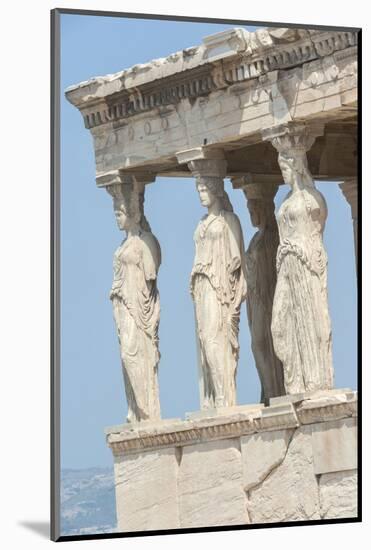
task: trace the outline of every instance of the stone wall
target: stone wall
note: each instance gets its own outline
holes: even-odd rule
[[[280,398],[269,406],[242,406],[205,413],[191,414],[186,421],[172,420],[130,428],[127,424],[107,430],[107,440],[114,454],[118,530],[123,531],[152,530],[292,521],[357,517],[357,497],[356,392],[334,390],[306,396]]]

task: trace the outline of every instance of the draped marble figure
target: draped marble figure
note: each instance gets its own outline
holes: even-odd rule
[[[195,246],[195,255],[191,278],[191,292],[195,305],[196,319],[200,353],[201,369],[201,408],[206,409],[215,407],[232,406],[236,404],[236,371],[239,352],[238,335],[241,303],[246,299],[246,282],[243,235],[238,217],[234,214],[232,206],[223,186],[223,178],[205,176],[196,179],[196,183],[202,205],[208,208],[208,214],[203,217],[199,223],[194,236]]]
[[[277,284],[274,299],[272,321],[272,333],[275,352],[283,364],[285,389],[290,394],[321,389],[331,389],[333,385],[332,342],[327,291],[327,256],[323,243],[323,233],[327,216],[327,206],[323,195],[317,190],[307,165],[306,150],[298,144],[279,152],[278,160],[285,182],[292,188],[280,207],[277,218],[279,229],[280,242],[277,254]]]
[[[158,380],[159,347],[158,332],[160,312],[159,294],[156,279],[161,260],[161,252],[159,244],[150,227],[143,213],[144,193],[144,186],[135,183],[110,186],[109,191],[114,196],[114,210],[119,229],[126,232],[127,236],[114,254],[114,278],[110,296],[113,306],[114,317],[117,329],[128,409],[127,422],[136,422],[150,419],[155,420],[160,418],[160,410]]]
[[[273,298],[276,286],[276,255],[279,242],[278,229],[274,211],[274,196],[277,189],[276,185],[250,184],[242,187],[246,197],[252,225],[258,228],[252,239],[246,252],[247,280],[248,289],[247,298],[247,313],[251,335],[251,345],[261,385],[261,402],[267,403],[270,398],[285,394],[282,365],[274,351],[271,330]]]

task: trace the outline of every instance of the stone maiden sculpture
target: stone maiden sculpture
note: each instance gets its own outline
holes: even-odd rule
[[[118,334],[128,411],[127,422],[135,422],[160,419],[160,410],[158,380],[159,347],[158,332],[160,313],[160,305],[156,279],[161,260],[161,252],[159,244],[152,232],[143,212],[144,196],[144,184],[133,182],[129,176],[129,183],[111,185],[106,188],[113,197],[115,215],[119,229],[125,231],[127,236],[114,254],[114,278],[110,296],[113,306],[114,317]]]
[[[279,230],[280,242],[277,254],[277,284],[274,298],[272,318],[272,333],[275,352],[283,364],[285,389],[290,394],[321,389],[329,389],[333,388],[332,341],[327,292],[327,258],[322,238],[327,216],[327,207],[324,197],[316,188],[307,164],[306,151],[309,148],[306,135],[300,135],[273,138],[273,144],[279,152],[278,160],[285,183],[291,187],[278,212],[277,218]]]
[[[201,364],[201,408],[205,409],[217,407],[232,406],[236,404],[236,371],[239,352],[238,335],[241,303],[246,299],[246,280],[244,258],[244,245],[242,231],[238,217],[234,214],[232,206],[224,189],[222,178],[210,176],[201,176],[195,181],[202,205],[208,209],[207,215],[202,218],[194,234],[195,248],[195,255],[191,278],[191,292],[195,305],[196,318]]]
[[[252,239],[246,252],[247,282],[248,289],[247,296],[247,313],[251,335],[251,345],[261,385],[261,402],[268,403],[270,398],[284,394],[283,372],[281,363],[274,352],[271,330],[273,300],[276,286],[276,256],[279,243],[278,229],[275,214],[274,197],[277,190],[277,185],[261,184],[249,184],[242,187],[246,197],[252,225],[258,229]]]

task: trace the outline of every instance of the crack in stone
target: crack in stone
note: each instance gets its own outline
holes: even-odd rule
[[[288,453],[290,445],[297,429],[293,429],[292,434],[290,435],[285,453],[282,459],[276,463],[272,465],[272,466],[262,480],[259,481],[244,492],[249,493],[251,492],[251,491],[256,489],[258,486],[263,484],[271,475],[284,461]]]
[[[244,488],[245,493],[247,502],[246,506],[247,514],[249,519],[249,523],[253,523],[250,513],[249,508],[251,492],[255,490],[260,486],[264,484],[267,479],[282,465],[285,460],[289,450],[292,441],[297,430],[298,429],[293,429],[288,441],[286,450],[282,459],[271,467],[263,479],[262,479],[248,489]]]
[[[245,506],[247,517],[247,523],[249,524],[253,523],[251,518],[250,516],[250,512],[248,507],[249,505],[249,501],[247,497],[246,498],[246,508]]]
[[[317,484],[318,494],[318,512],[320,516],[321,520],[325,518],[325,514],[322,510],[321,503],[321,499],[320,482],[322,475],[323,474],[318,474],[320,475],[315,475],[316,480]]]
[[[177,461],[178,466],[182,465],[181,464],[182,459],[183,455],[183,447],[179,446],[180,447],[175,447],[175,457]]]

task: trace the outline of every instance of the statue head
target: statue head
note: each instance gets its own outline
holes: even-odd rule
[[[305,187],[313,187],[313,180],[308,168],[307,156],[305,149],[294,149],[279,152],[278,161],[285,183],[289,185],[293,188],[298,187],[296,188],[302,189]]]
[[[224,189],[223,179],[219,177],[211,176],[201,176],[196,179],[196,186],[199,193],[200,199],[202,206],[209,207],[213,205],[214,203],[219,202],[222,210],[234,211],[228,196]]]
[[[275,213],[275,207],[274,203],[273,198],[267,197],[262,198],[248,198],[247,202],[247,206],[250,214],[251,224],[255,227],[262,229],[276,224]]]
[[[277,190],[277,185],[271,184],[254,184],[250,183],[241,188],[243,191],[247,200],[247,206],[249,211],[251,222],[253,226],[262,229],[276,225],[275,210],[274,197]]]
[[[264,203],[262,199],[248,199],[247,204],[250,216],[252,226],[260,228],[265,225],[264,220],[265,216],[264,207]]]
[[[117,224],[120,230],[129,230],[133,226],[134,218],[131,211],[130,206],[130,201],[122,199],[114,199],[114,211]]]
[[[126,183],[124,184],[116,184],[109,186],[108,191],[113,197],[113,205],[117,224],[120,230],[128,231],[135,228],[150,232],[150,227],[144,215],[144,185],[140,185],[132,183]]]

